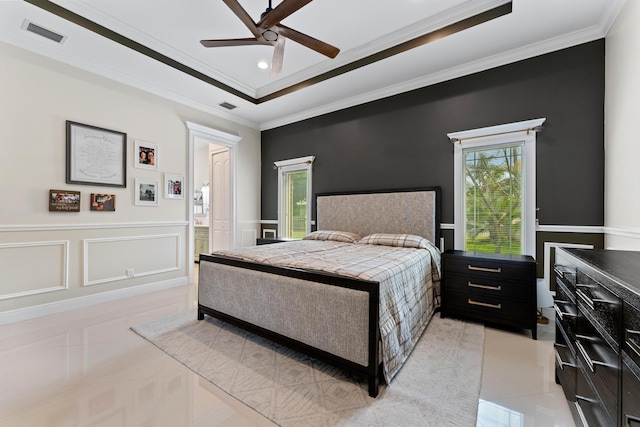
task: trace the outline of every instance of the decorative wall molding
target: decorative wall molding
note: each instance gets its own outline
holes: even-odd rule
[[[605,234],[605,227],[601,226],[582,226],[560,225],[537,225],[536,231],[543,232],[553,232],[576,233],[599,234]]]
[[[241,243],[242,247],[253,246],[255,246],[257,240],[258,234],[256,229],[243,229],[241,232]]]
[[[43,231],[60,231],[77,230],[100,229],[113,229],[136,228],[172,227],[182,227],[190,225],[188,221],[162,221],[158,222],[114,223],[84,224],[52,224],[0,226],[0,233],[5,232],[20,232]]]
[[[148,293],[185,285],[189,284],[188,278],[184,276],[178,278],[126,288],[108,291],[97,294],[78,297],[19,309],[2,312],[0,314],[0,325],[3,325],[59,313],[125,298],[132,297]]]
[[[640,239],[640,230],[636,229],[632,229],[612,227],[604,227],[604,233],[606,234],[623,237],[636,239]]]
[[[551,248],[579,248],[592,249],[595,247],[590,244],[578,244],[555,242],[544,242],[544,248],[543,252],[544,262],[544,276],[543,278],[546,290],[550,289],[550,277],[552,261],[555,262],[555,258],[552,260],[551,257]]]
[[[63,257],[61,265],[62,273],[62,283],[52,286],[47,286],[43,288],[30,290],[21,292],[16,292],[4,294],[0,293],[0,300],[15,298],[24,296],[33,295],[68,289],[69,285],[69,240],[64,240],[62,241],[25,242],[17,243],[10,243],[0,244],[0,251],[21,248],[45,247],[47,246],[58,247],[62,246],[63,250]],[[28,272],[24,272],[24,274],[29,274]]]
[[[90,286],[105,283],[170,272],[179,270],[181,267],[181,259],[184,256],[181,243],[181,234],[177,233],[170,234],[137,236],[131,236],[104,238],[83,239],[84,254],[83,279],[83,286]],[[112,276],[94,280],[90,280],[90,265],[92,261],[90,249],[92,245],[97,245],[103,243],[150,240],[168,239],[175,238],[175,265],[138,272],[135,271],[128,275],[126,272],[128,266],[133,265],[133,262],[121,266],[122,274]],[[150,243],[150,249],[158,244]],[[112,258],[109,262],[115,262]]]

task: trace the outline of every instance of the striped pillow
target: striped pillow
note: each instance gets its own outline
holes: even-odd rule
[[[319,231],[315,231],[304,237],[304,240],[325,240],[336,241],[350,243],[354,243],[358,242],[361,238],[361,236],[355,233],[349,232],[338,231],[324,230]]]
[[[428,239],[420,236],[408,234],[398,234],[374,233],[361,239],[358,243],[362,244],[381,245],[397,247],[427,249],[432,245]]]

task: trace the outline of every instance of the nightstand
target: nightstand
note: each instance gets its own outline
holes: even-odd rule
[[[536,263],[532,256],[493,254],[449,250],[442,255],[441,308],[441,317],[456,316],[519,328],[531,329],[533,339],[537,339]]]

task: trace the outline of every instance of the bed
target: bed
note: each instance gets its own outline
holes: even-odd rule
[[[200,254],[198,297],[198,320],[209,315],[259,334],[272,340],[366,378],[369,396],[377,397],[381,380],[389,384],[408,356],[439,305],[440,254],[435,244],[440,240],[440,187],[369,192],[320,194],[315,197],[316,230],[303,240]]]

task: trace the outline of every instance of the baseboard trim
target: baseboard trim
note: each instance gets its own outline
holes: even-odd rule
[[[188,277],[184,276],[178,278],[109,291],[97,294],[84,296],[13,310],[0,313],[0,325],[8,324],[64,312],[76,309],[83,308],[98,304],[158,291],[186,285],[189,283]]]

